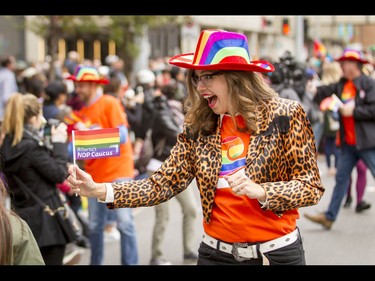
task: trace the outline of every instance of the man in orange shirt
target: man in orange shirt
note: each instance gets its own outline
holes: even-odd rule
[[[100,78],[97,68],[86,66],[77,66],[75,73],[68,78],[74,81],[75,85],[75,90],[79,98],[84,104],[80,110],[80,114],[89,120],[91,125],[89,129],[108,128],[119,128],[120,132],[120,156],[85,160],[85,170],[92,175],[94,179],[98,181],[114,182],[131,181],[134,177],[134,166],[132,145],[128,132],[124,111],[118,99],[110,95],[103,95],[103,91],[99,84],[106,84],[110,81]],[[113,210],[109,210],[104,204],[100,203],[94,198],[90,198],[88,202],[90,229],[91,255],[91,265],[98,265],[102,264],[103,258],[104,239],[103,234],[104,227],[106,223],[108,212],[116,212],[117,227],[121,235],[121,265],[133,265],[138,263],[138,254],[136,234],[132,210],[128,208]]]
[[[311,221],[319,224],[329,230],[332,226],[338,215],[342,201],[347,193],[353,168],[355,167],[359,159],[363,160],[371,171],[375,177],[375,174],[375,80],[362,72],[363,64],[369,63],[364,57],[362,51],[346,48],[342,56],[337,59],[340,63],[343,73],[343,77],[336,83],[331,84],[318,87],[314,100],[319,104],[326,98],[330,96],[334,93],[340,98],[343,103],[339,110],[340,121],[339,138],[340,151],[338,161],[336,176],[336,183],[328,209],[326,212],[316,215],[305,214],[305,217]]]

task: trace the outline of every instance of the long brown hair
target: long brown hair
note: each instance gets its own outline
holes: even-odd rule
[[[246,123],[245,131],[251,133],[256,131],[256,119],[259,106],[267,106],[267,101],[279,95],[268,85],[264,82],[260,74],[255,72],[235,71],[223,71],[228,86],[229,96],[229,101],[232,105],[232,111],[227,113],[234,119],[235,115],[239,114],[245,119]],[[210,109],[206,101],[193,86],[190,81],[191,77],[195,71],[192,70],[188,70],[187,75],[187,83],[189,94],[184,104],[184,109],[186,113],[186,123],[190,130],[195,134],[201,131],[212,132],[216,125],[219,116]]]
[[[12,226],[10,220],[10,216],[13,212],[9,209],[8,209],[6,205],[6,201],[8,197],[8,193],[2,178],[0,180],[0,265],[10,265],[11,263],[13,238],[12,231]]]
[[[26,94],[16,93],[11,96],[8,101],[5,109],[4,118],[2,125],[2,134],[8,134],[13,136],[12,146],[16,145],[22,140],[23,132],[24,125],[31,117],[39,115],[42,109],[41,104],[36,96],[32,94]]]

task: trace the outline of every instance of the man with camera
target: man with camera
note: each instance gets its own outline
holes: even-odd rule
[[[279,58],[279,62],[274,63],[275,69],[270,78],[272,86],[279,95],[284,98],[294,100],[300,102],[303,106],[309,120],[312,126],[317,147],[318,147],[322,136],[322,125],[323,117],[318,105],[313,102],[314,95],[306,89],[312,78],[305,63],[297,62],[288,50]]]

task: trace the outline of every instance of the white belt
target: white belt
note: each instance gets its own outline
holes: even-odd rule
[[[237,261],[241,261],[251,259],[257,259],[258,257],[257,245],[259,245],[259,251],[262,255],[267,252],[275,250],[291,244],[297,240],[299,234],[298,227],[295,230],[288,234],[278,238],[265,242],[261,243],[257,243],[253,245],[248,245],[248,243],[237,243],[239,242],[231,243],[227,243],[216,239],[212,237],[205,233],[203,235],[203,242],[207,245],[213,248],[226,253],[232,254]]]

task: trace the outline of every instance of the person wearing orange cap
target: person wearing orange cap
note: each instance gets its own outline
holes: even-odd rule
[[[119,128],[120,136],[120,155],[115,157],[109,157],[84,160],[84,169],[93,176],[96,181],[117,182],[117,181],[126,182],[134,179],[134,165],[132,143],[129,135],[127,122],[122,105],[118,98],[110,95],[104,95],[100,84],[108,84],[109,80],[101,77],[98,71],[95,67],[79,65],[72,76],[67,77],[75,82],[75,90],[79,99],[84,103],[79,113],[83,118],[89,120],[89,128],[83,129],[114,128]],[[90,231],[89,235],[91,247],[91,252],[90,265],[101,265],[104,257],[104,230],[109,212],[115,213],[115,218],[120,235],[121,265],[134,265],[138,264],[138,252],[137,239],[133,214],[131,208],[123,208],[115,210],[110,210],[93,198],[89,198],[88,204]]]
[[[305,254],[300,232],[297,223],[300,208],[317,204],[324,192],[317,164],[317,153],[313,132],[305,111],[299,102],[281,98],[262,78],[260,73],[274,71],[274,65],[264,60],[252,61],[248,47],[247,37],[240,33],[213,29],[202,31],[194,53],[175,55],[168,63],[187,69],[188,96],[184,104],[186,112],[183,131],[177,137],[177,142],[171,150],[169,156],[149,178],[130,182],[116,183],[97,183],[92,176],[75,165],[69,165],[68,184],[74,191],[84,196],[97,198],[111,209],[157,205],[172,198],[186,189],[195,177],[201,200],[204,233],[198,251],[197,265],[306,265]]]
[[[314,215],[310,214],[304,214],[308,220],[321,225],[327,230],[331,229],[333,224],[337,218],[343,200],[350,185],[351,174],[359,159],[363,160],[375,177],[375,80],[369,76],[365,75],[362,70],[363,65],[369,63],[364,57],[363,53],[357,49],[346,48],[343,52],[342,56],[336,59],[340,64],[344,76],[337,82],[327,85],[317,87],[314,101],[319,104],[326,98],[330,96],[334,93],[339,97],[342,103],[338,111],[339,115],[340,127],[337,143],[340,147],[340,152],[338,158],[335,178],[336,182],[328,208],[325,212]],[[370,208],[369,204],[363,201],[358,203],[355,210],[360,212]]]

